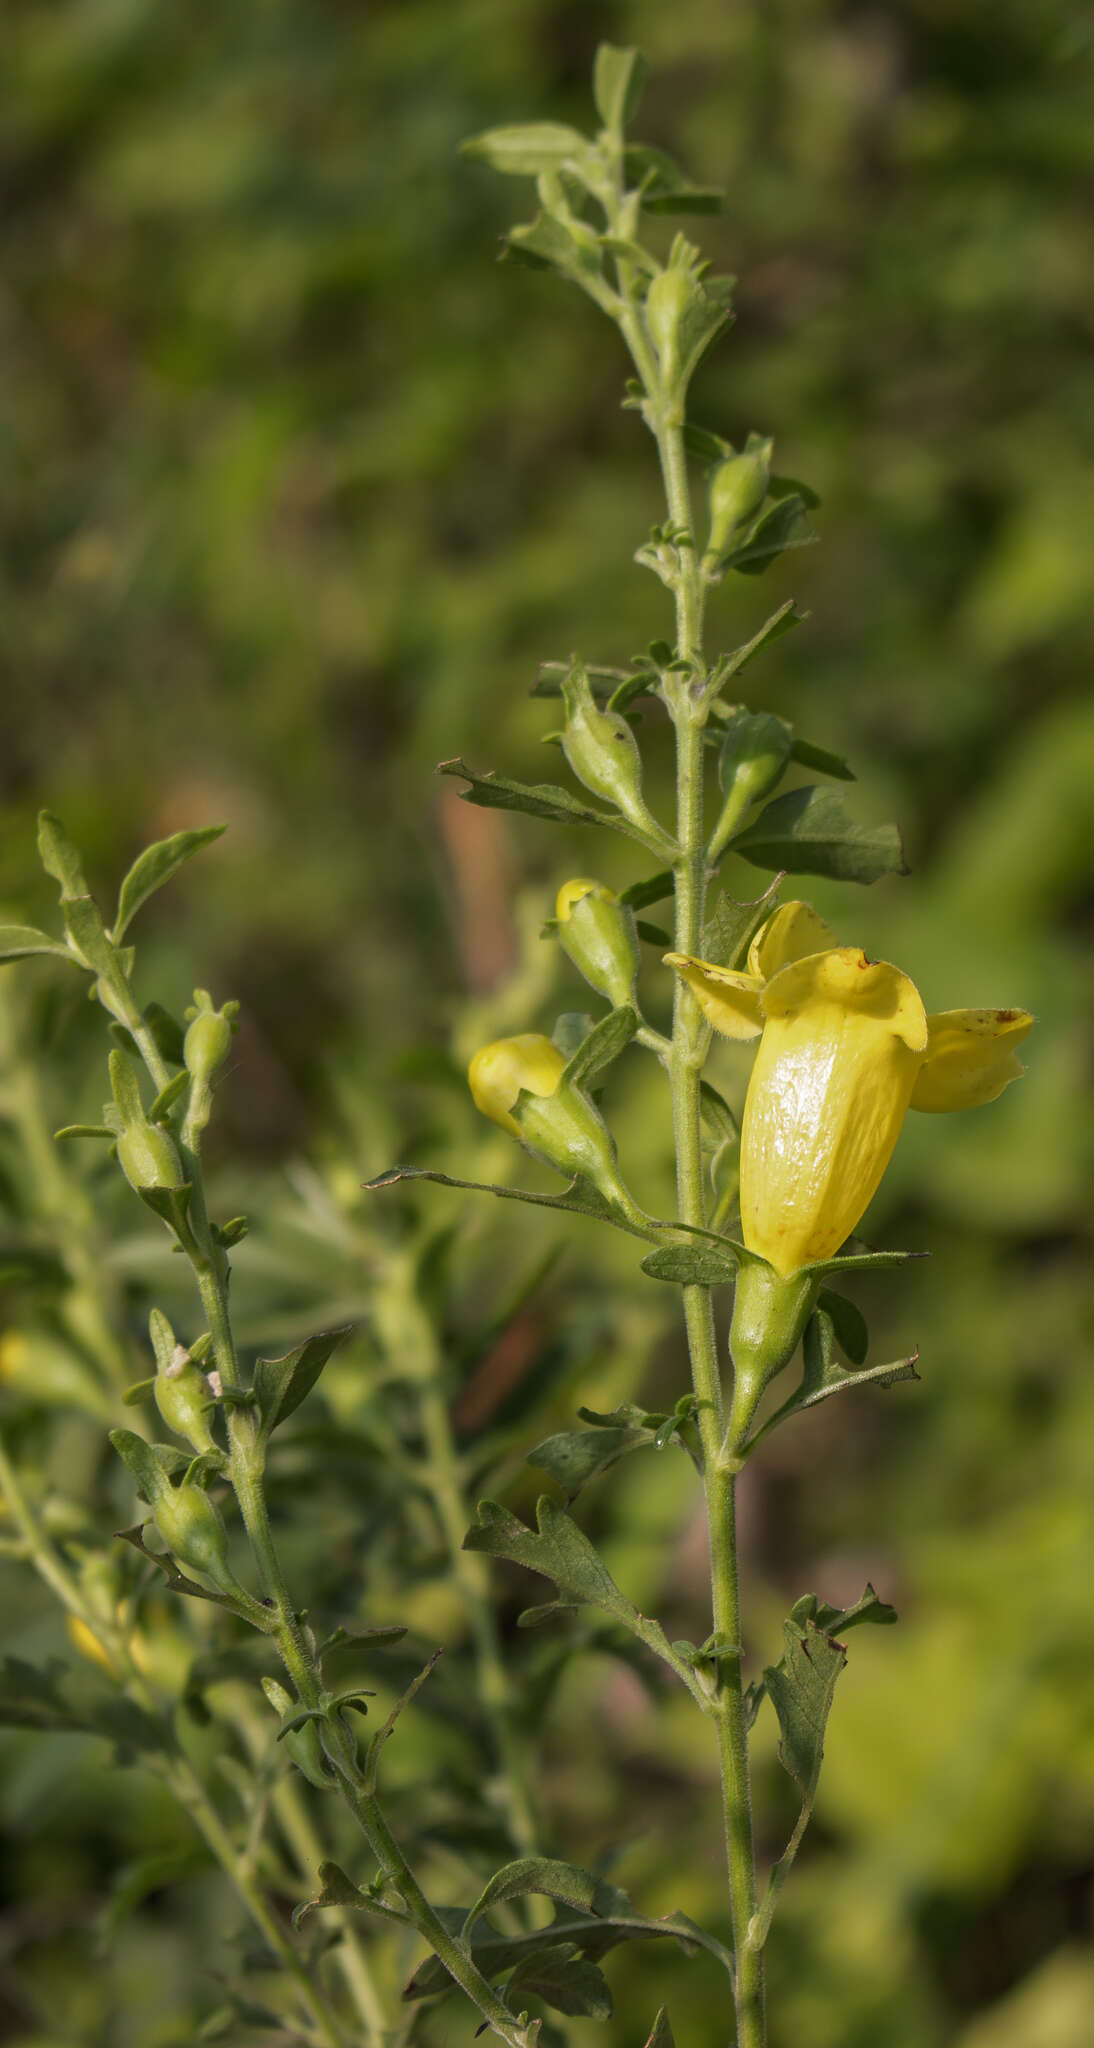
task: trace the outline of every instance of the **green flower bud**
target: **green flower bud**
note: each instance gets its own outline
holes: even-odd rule
[[[575,775],[593,794],[614,805],[640,832],[662,836],[641,796],[641,761],[635,737],[625,718],[619,713],[604,711],[597,707],[585,669],[576,664],[562,685],[568,719],[562,737],[563,750]]]
[[[220,1010],[213,1009],[207,990],[195,990],[196,1012],[187,1012],[193,1017],[185,1036],[183,1052],[185,1067],[199,1087],[205,1087],[228,1056],[233,1035],[236,1029],[235,1016],[237,1005],[228,1003]]]
[[[729,1345],[734,1371],[734,1389],[727,1439],[733,1451],[742,1448],[766,1385],[790,1362],[803,1333],[821,1285],[820,1277],[799,1271],[783,1278],[766,1261],[750,1260],[741,1267],[736,1281]]]
[[[677,361],[677,344],[680,325],[694,292],[694,285],[687,272],[677,267],[670,267],[660,272],[650,283],[645,303],[646,325],[658,354],[662,376],[669,382],[675,373]]]
[[[153,1390],[155,1402],[163,1421],[177,1434],[185,1438],[198,1453],[214,1449],[214,1444],[209,1419],[210,1389],[204,1377],[183,1346],[176,1345],[170,1362],[158,1371]]]
[[[726,460],[713,473],[709,486],[710,532],[703,567],[713,566],[727,553],[734,536],[761,508],[768,491],[772,443],[768,441],[759,446]]]
[[[117,1139],[118,1160],[127,1179],[136,1192],[143,1193],[149,1190],[174,1190],[183,1184],[183,1174],[180,1158],[172,1138],[162,1127],[145,1122],[137,1122],[128,1126]]]
[[[319,1789],[327,1789],[334,1781],[333,1773],[326,1761],[315,1720],[307,1720],[296,1728],[286,1731],[280,1738],[288,1755],[309,1781]],[[265,1676],[261,1681],[266,1699],[283,1720],[292,1713],[294,1704],[290,1694],[275,1680]]]
[[[153,1519],[171,1553],[183,1568],[201,1573],[224,1591],[234,1596],[240,1590],[228,1567],[226,1533],[219,1513],[211,1498],[197,1485],[184,1483],[177,1486],[166,1486],[159,1492],[153,1507]]]
[[[753,804],[762,800],[779,782],[790,760],[793,732],[785,721],[773,714],[748,712],[744,707],[735,707],[727,722],[720,760],[720,777],[726,800],[709,847],[709,858],[716,858]]]
[[[639,964],[639,952],[633,912],[621,903],[613,890],[593,880],[578,878],[565,882],[557,893],[556,912],[559,942],[569,958],[594,989],[617,1007],[630,1001]]]

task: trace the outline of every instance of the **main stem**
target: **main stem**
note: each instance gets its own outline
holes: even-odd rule
[[[734,1475],[720,1463],[724,1418],[710,1290],[696,1285],[683,1288],[686,1329],[702,1446],[708,1520],[714,1630],[726,1646],[715,1704],[735,1966],[737,2048],[765,2048],[763,1953],[749,1945],[749,1933],[757,1902],[747,1737],[742,1686]],[[703,811],[703,718],[687,673],[682,673],[672,706],[677,752],[677,843],[674,950],[692,956],[700,953],[707,880]],[[702,1229],[707,1223],[701,1147],[700,1085],[703,1050],[702,1018],[692,993],[677,978],[670,1064],[679,1215],[683,1222]],[[694,535],[682,427],[682,410],[667,404],[655,366],[636,356],[650,395],[647,416],[656,436],[671,522]],[[703,592],[694,544],[681,544],[676,589],[678,654],[702,664]]]

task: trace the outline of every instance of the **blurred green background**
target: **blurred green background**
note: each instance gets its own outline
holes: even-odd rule
[[[750,429],[776,434],[778,466],[821,491],[820,546],[715,594],[711,644],[733,646],[792,594],[812,619],[749,671],[752,695],[855,763],[857,815],[901,822],[911,878],[808,892],[849,941],[899,961],[933,1007],[1021,1003],[1039,1016],[1024,1083],[976,1117],[912,1120],[866,1227],[872,1241],[933,1250],[931,1265],[862,1288],[878,1358],[922,1347],[923,1385],[834,1403],[780,1435],[745,1482],[745,1578],[756,1654],[772,1655],[786,1603],[808,1588],[841,1603],[869,1576],[902,1613],[898,1630],[855,1635],[834,1711],[817,1816],[771,1947],[774,2048],[1090,2048],[1092,2020],[1094,1383],[1089,1375],[1092,621],[1094,28],[1080,0],[673,0],[257,1],[241,9],[166,8],[149,0],[10,0],[0,150],[13,200],[3,226],[1,902],[26,919],[53,915],[32,854],[36,807],[59,810],[105,888],[149,837],[225,819],[230,833],[143,915],[148,993],[179,1007],[196,980],[243,1000],[246,1020],[213,1151],[251,1208],[275,1207],[293,1161],[320,1157],[348,1191],[397,1155],[520,1174],[515,1153],[475,1131],[449,1057],[490,1029],[529,1029],[582,999],[535,934],[565,873],[635,878],[620,847],[462,806],[432,767],[451,754],[529,780],[559,778],[538,744],[551,710],[527,696],[541,658],[623,660],[669,626],[664,592],[630,558],[661,506],[652,446],[619,401],[625,368],[615,332],[556,280],[493,261],[531,190],[457,158],[461,137],[504,120],[591,121],[588,76],[598,40],[640,43],[653,72],[638,131],[729,192],[724,215],[691,230],[740,281],[737,328],[699,375],[695,416],[738,443]],[[109,1967],[83,1939],[104,1875],[168,1823],[133,1780],[104,1780],[100,1748],[4,1737],[8,1915],[0,1964],[0,2028],[26,2048],[167,2048],[208,2006],[215,1881],[189,1882],[128,1921]],[[659,1723],[626,1672],[599,1658],[574,1664],[550,1711],[544,1792],[557,1850],[588,1858],[625,1843],[618,1873],[649,1910],[720,1916],[713,1769],[680,1705]],[[686,1371],[667,1293],[634,1276],[630,1250],[575,1224],[540,1319],[593,1315],[607,1257],[621,1304],[584,1381],[561,1392],[547,1425],[636,1393],[674,1399]],[[628,1591],[700,1625],[703,1545],[684,1461],[638,1459],[604,1484],[593,1515]],[[713,1975],[658,1948],[615,1968],[616,2038],[640,2041],[664,1995],[682,2047],[725,2039]],[[65,987],[48,1010],[58,1120],[98,1114],[100,1026]],[[532,1259],[558,1234],[531,1210],[477,1217],[464,1282],[484,1315],[510,1258]],[[617,1088],[622,1156],[652,1201],[669,1165],[655,1080],[638,1071]],[[766,1853],[791,1815],[768,1731],[760,1740],[759,1809]],[[257,1250],[239,1268],[255,1333],[289,1315]],[[5,1633],[49,1640],[25,1583],[5,1576]]]

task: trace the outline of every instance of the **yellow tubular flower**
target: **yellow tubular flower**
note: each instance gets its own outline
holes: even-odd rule
[[[543,1098],[554,1093],[566,1064],[564,1057],[551,1040],[542,1034],[526,1033],[495,1041],[479,1050],[471,1061],[468,1072],[469,1085],[477,1108],[513,1135],[521,1137],[520,1127],[511,1112],[522,1089]]]
[[[792,963],[775,974],[762,993],[763,1033],[746,1098],[741,1135],[742,1241],[783,1275],[834,1255],[862,1217],[885,1171],[909,1106],[938,1111],[959,1109],[994,1100],[1022,1070],[1014,1051],[1034,1021],[1022,1011],[953,1011],[930,1019],[911,980],[890,964],[870,962],[858,948],[835,948]]]
[[[791,901],[765,922],[750,945],[746,972],[731,971],[687,956],[667,955],[717,1032],[734,1039],[761,1038],[745,1102],[741,1136],[741,1207],[743,1243],[784,1277],[836,1253],[868,1206],[888,1163],[909,1107],[936,1113],[990,1103],[1023,1071],[1015,1050],[1033,1026],[1030,1014],[1017,1010],[955,1010],[928,1017],[913,982],[889,963],[869,961],[861,950],[828,944],[833,934],[807,904]]]

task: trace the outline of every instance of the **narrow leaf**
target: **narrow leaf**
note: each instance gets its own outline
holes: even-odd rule
[[[580,132],[563,124],[546,121],[499,126],[467,139],[460,145],[462,154],[485,163],[501,174],[518,176],[536,176],[587,160],[591,153],[590,144]]]
[[[662,2006],[657,2015],[646,2048],[675,2048],[674,2038],[666,2009]]]
[[[821,1289],[816,1304],[830,1318],[836,1339],[844,1353],[857,1366],[863,1365],[867,1356],[869,1341],[866,1321],[856,1304],[844,1296],[832,1290]]]
[[[593,1962],[579,1957],[572,1944],[560,1944],[540,1950],[524,1960],[512,1974],[506,1987],[506,1998],[514,2012],[522,2010],[525,1997],[536,1996],[553,2009],[569,2016],[586,2016],[602,2021],[611,2018],[613,2010],[611,1994],[604,1975]]]
[[[762,573],[777,556],[789,549],[814,544],[818,536],[807,518],[803,499],[795,494],[778,501],[763,514],[742,543],[729,558],[729,566],[740,573],[753,575]]]
[[[40,859],[47,873],[61,885],[62,901],[86,895],[88,891],[79,855],[60,819],[46,809],[38,814],[38,847]]]
[[[121,965],[107,936],[101,914],[92,897],[86,894],[78,897],[63,898],[62,905],[66,929],[77,955],[88,968],[98,974],[110,975]]]
[[[139,907],[201,848],[219,837],[227,829],[223,824],[209,827],[180,831],[147,847],[137,858],[122,881],[113,931],[114,942],[119,941]]]
[[[278,1360],[258,1359],[255,1364],[253,1389],[261,1419],[261,1434],[266,1437],[297,1408],[312,1389],[337,1346],[352,1332],[352,1324],[315,1334]]]
[[[816,785],[782,793],[770,802],[755,821],[731,841],[732,850],[758,867],[798,874],[811,874],[870,884],[885,874],[906,872],[900,836],[895,825],[863,826],[854,821],[846,810],[841,792]]]
[[[495,1184],[479,1183],[449,1176],[438,1171],[412,1166],[396,1166],[363,1185],[366,1191],[378,1192],[406,1180],[425,1180],[450,1188],[489,1193],[500,1199],[511,1199],[570,1213],[592,1217],[648,1241],[654,1241],[654,1231],[642,1229],[613,1212],[591,1183],[576,1178],[561,1195],[544,1194]]]
[[[855,773],[843,758],[828,750],[795,736],[791,748],[791,757],[794,761],[839,780],[852,781],[857,779]]]
[[[671,870],[663,870],[643,881],[634,883],[620,893],[620,901],[636,911],[674,896],[675,880]]]
[[[562,823],[611,824],[616,822],[609,814],[593,810],[570,795],[563,787],[549,784],[525,785],[491,772],[484,774],[470,769],[459,759],[438,764],[438,774],[463,776],[471,786],[460,793],[463,800],[488,808],[510,809]]]
[[[568,1062],[560,1082],[583,1088],[625,1050],[638,1029],[637,1012],[627,1003],[615,1009],[599,1022],[583,1040]]]
[[[601,43],[596,52],[593,71],[593,94],[597,111],[604,126],[616,133],[622,132],[637,108],[645,80],[646,66],[640,50]]]
[[[634,1910],[628,1895],[618,1888],[577,1866],[544,1857],[530,1856],[518,1859],[506,1865],[490,1879],[466,1916],[460,1939],[468,1943],[477,1920],[494,1905],[531,1894],[548,1895],[582,1912],[603,1917],[614,1915],[630,1916]]]
[[[805,621],[809,614],[796,612],[794,599],[785,602],[765,623],[754,636],[717,665],[715,687],[719,688],[732,677],[740,673],[766,647]]]
[[[681,1285],[715,1286],[736,1282],[739,1264],[734,1258],[702,1245],[673,1245],[662,1247],[647,1255],[641,1262],[641,1269],[648,1277]]]
[[[0,961],[29,957],[35,955],[48,955],[65,959],[74,965],[72,952],[63,942],[33,928],[14,925],[0,925]]]

